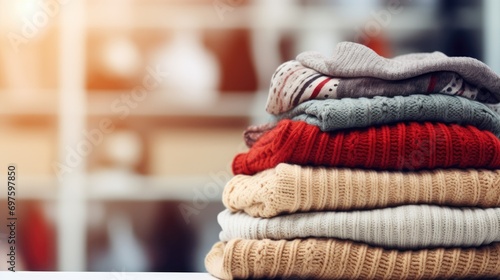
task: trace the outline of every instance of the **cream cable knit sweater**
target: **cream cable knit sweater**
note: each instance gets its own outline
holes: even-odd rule
[[[500,242],[478,248],[426,249],[408,251],[388,250],[363,244],[333,239],[314,239],[296,239],[292,241],[284,241],[232,239],[228,242],[217,242],[205,258],[205,265],[209,273],[221,279],[279,278],[347,279],[441,279],[474,277],[480,279],[491,277],[500,278]]]
[[[242,210],[254,217],[271,217],[284,213],[336,210],[371,209],[410,204],[429,204],[453,206],[486,207],[500,207],[500,170],[473,170],[443,169],[415,172],[390,172],[353,169],[315,167],[284,164],[280,164],[275,168],[269,169],[252,176],[238,175],[232,178],[225,187],[223,193],[223,202],[226,207],[234,212]]]
[[[269,219],[252,217],[242,212],[235,213],[225,210],[219,214],[218,221],[222,228],[220,235],[221,242],[236,238],[251,239],[274,239],[272,240],[318,237],[346,239],[386,248],[403,249],[410,249],[434,247],[462,247],[479,246],[496,242],[500,242],[500,208],[456,208],[428,205],[406,205],[393,208],[385,208],[373,210],[342,212],[313,212],[278,216]]]

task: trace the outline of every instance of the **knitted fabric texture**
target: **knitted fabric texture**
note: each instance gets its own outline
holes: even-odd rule
[[[274,167],[280,163],[289,163],[303,165],[319,165],[337,167],[364,168],[390,170],[415,170],[452,167],[459,168],[488,168],[493,169],[500,168],[500,140],[488,131],[481,131],[472,126],[462,126],[454,124],[432,123],[402,123],[345,131],[338,131],[333,133],[323,132],[317,127],[301,121],[281,120],[275,129],[267,133],[246,153],[239,154],[234,158],[232,166],[233,174],[243,174],[252,175],[263,170]]]
[[[471,101],[460,97],[435,94],[431,95],[417,95],[388,97],[360,98],[355,99],[349,98],[337,100],[314,100],[308,101],[279,116],[278,119],[290,119],[304,121],[313,125],[319,126],[322,131],[332,131],[349,128],[359,128],[377,125],[390,124],[398,122],[407,122],[411,121],[422,122],[430,121],[431,122],[454,123],[474,126],[481,130],[488,130],[500,138],[500,116],[479,102]]]
[[[242,212],[232,213],[226,209],[218,215],[218,221],[222,229],[220,236],[220,241],[228,241],[235,238],[252,239],[271,239],[275,240],[317,237],[345,239],[369,244],[386,248],[403,249],[411,249],[437,247],[475,247],[500,241],[500,208],[454,208],[430,205],[406,205],[398,207],[359,211],[335,212],[312,212],[277,216],[272,218],[256,218]]]
[[[415,53],[398,56],[391,59],[385,58],[378,55],[374,51],[363,45],[350,42],[340,42],[336,47],[332,55],[327,58],[317,52],[305,52],[298,55],[296,60],[306,67],[313,69],[323,74],[335,77],[371,77],[389,80],[401,80],[416,77],[423,74],[442,71],[447,71],[456,73],[469,83],[493,94],[498,97],[500,94],[500,77],[485,64],[479,60],[469,57],[449,57],[440,52],[424,53]]]
[[[407,251],[389,250],[370,246],[365,244],[333,239],[314,239],[298,239],[291,241],[284,241],[234,239],[228,242],[217,242],[205,258],[205,266],[209,273],[221,279],[276,278],[348,279],[437,279],[474,277],[481,279],[500,276],[500,243],[495,243],[484,247],[463,249],[455,248],[446,249],[442,248]]]
[[[262,137],[262,135],[273,129],[276,125],[276,123],[264,123],[266,124],[248,126],[245,130],[243,136],[244,134],[244,140],[247,147],[251,147],[256,141]]]
[[[425,204],[444,205],[460,207],[500,207],[500,170],[493,171],[469,169],[465,170],[451,169],[437,169],[428,171],[410,172],[392,172],[354,169],[314,167],[285,164],[281,163],[275,168],[269,169],[252,176],[244,175],[238,175],[232,178],[226,185],[223,191],[222,200],[226,208],[232,211],[244,211],[248,214],[255,217],[273,217],[280,214],[315,211],[340,211],[360,209],[370,209],[403,205],[408,204]]]
[[[481,102],[495,111],[500,113],[500,104],[488,104],[492,103],[499,103],[500,99],[486,90],[477,88],[464,81],[458,74],[451,72],[435,72],[400,80],[388,80],[366,77],[344,78],[328,76],[310,68],[303,66],[299,61],[289,61],[280,65],[272,77],[266,107],[266,111],[271,114],[277,115],[287,111],[305,101],[317,99],[333,99],[384,96],[392,96],[434,93],[440,93],[448,95],[456,95]]]

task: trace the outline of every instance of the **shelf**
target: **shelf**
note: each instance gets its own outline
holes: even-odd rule
[[[289,30],[316,30],[320,29],[354,31],[370,21],[378,21],[373,14],[387,12],[391,15],[388,24],[380,23],[383,28],[389,31],[410,31],[434,29],[438,22],[433,14],[418,8],[405,6],[398,14],[390,13],[388,7],[379,7],[359,22],[360,27],[353,25],[351,16],[332,6],[301,6],[293,4],[285,8],[286,12],[264,12],[259,8],[249,5],[222,7],[218,13],[215,5],[211,2],[204,5],[193,5],[185,4],[181,6],[149,4],[134,7],[135,16],[121,20],[110,21],[108,15],[99,14],[99,7],[89,8],[89,14],[93,15],[87,19],[87,28],[93,29],[112,28],[157,29],[230,29],[253,28],[262,29],[275,28]],[[478,22],[468,17],[462,17],[463,21],[457,21],[452,24],[462,29],[472,29],[481,27]],[[470,11],[463,13],[469,15]],[[296,18],[302,18],[298,22]]]
[[[57,190],[58,182],[56,178],[48,176],[21,176],[17,179],[16,186],[16,200],[38,200],[55,201],[57,198]],[[4,189],[5,191],[0,192],[0,199],[6,199],[8,190]]]
[[[103,12],[101,4],[88,7],[87,11],[88,15],[85,24],[88,29],[100,30],[104,28],[119,29],[123,28],[128,29],[235,29],[250,28],[263,29],[274,28],[290,30],[317,30],[321,29],[355,31],[357,26],[353,25],[351,16],[332,6],[301,6],[293,4],[285,7],[285,11],[276,12],[264,11],[251,5],[233,6],[227,6],[227,9],[221,8],[218,13],[215,3],[211,1],[205,5],[193,4],[172,5],[171,3],[157,4],[142,3],[138,6],[133,6],[134,11],[132,15],[110,20],[110,15]],[[420,9],[412,7],[404,7],[399,14],[391,14],[390,22],[384,28],[391,31],[406,30],[422,30],[435,28],[436,18],[430,13],[424,13]],[[476,28],[476,21],[467,20],[466,22],[456,22],[460,28]],[[0,29],[10,30],[14,28],[18,28],[17,23],[9,22],[4,22]],[[365,18],[364,22],[375,20],[372,13]],[[388,11],[384,6],[373,12]],[[51,25],[59,25],[60,21],[50,21]],[[364,24],[359,21],[360,28]],[[301,18],[300,22],[296,18]]]
[[[172,117],[212,117],[235,118],[247,118],[252,116],[252,106],[256,95],[251,92],[233,92],[215,93],[219,96],[212,104],[189,106],[183,103],[167,98],[165,92],[150,92],[148,97],[144,101],[134,102],[135,109],[120,100],[120,96],[125,95],[130,95],[130,91],[93,91],[88,93],[88,116],[124,116],[126,111],[126,116]],[[121,109],[117,109],[119,105]]]
[[[185,5],[181,6],[163,5],[146,5],[135,7],[135,17],[117,21],[109,21],[109,18],[103,15],[99,15],[98,10],[89,9],[89,14],[94,15],[88,19],[87,27],[95,29],[108,28],[125,28],[166,29],[225,29],[252,28],[262,29],[273,28],[304,30],[324,29],[337,30],[355,30],[351,18],[333,7],[304,6],[291,5],[286,7],[286,12],[264,12],[260,9],[252,6],[238,6],[222,8],[218,13],[214,5],[211,3],[206,5]],[[422,13],[417,8],[405,7],[403,11],[398,14],[393,14],[391,18],[395,20],[385,27],[392,30],[417,30],[432,28],[436,22],[431,14],[426,18],[422,18]],[[367,16],[366,21],[373,19]],[[379,10],[385,10],[382,6]],[[302,18],[298,22],[296,18]],[[269,19],[275,20],[271,23]]]
[[[87,196],[88,200],[125,201],[157,201],[176,200],[190,202],[196,197],[201,195],[201,199],[211,202],[221,202],[223,184],[216,183],[210,176],[183,176],[161,177],[137,176],[130,178],[125,177],[123,181],[117,181],[107,180],[103,178],[98,179],[96,176],[89,176]]]
[[[175,200],[191,202],[196,196],[200,194],[210,202],[221,202],[223,183],[216,182],[209,176],[180,176],[164,177],[136,176],[132,178],[128,178],[124,181],[115,181],[103,179],[93,175],[88,175],[87,179],[86,199],[91,200],[118,201],[170,201]],[[32,200],[55,201],[58,197],[58,179],[45,176],[36,177],[32,176],[24,178],[18,180],[17,185],[16,200]],[[0,200],[4,200],[7,196],[7,192],[0,192]]]
[[[150,92],[151,96],[142,101],[138,102],[131,101],[138,106],[133,108],[120,100],[120,95],[130,95],[130,91],[93,91],[87,92],[88,101],[87,108],[87,116],[122,116],[124,105],[127,109],[127,116],[168,117],[212,117],[235,118],[247,118],[252,116],[252,107],[256,95],[252,92],[219,92],[214,94],[219,96],[213,103],[201,106],[188,106],[182,103],[164,98],[165,92]],[[21,92],[31,97],[21,99],[16,97],[21,91],[18,90],[14,91],[4,90],[0,92],[0,115],[13,117],[37,115],[42,116],[55,116],[59,113],[58,108],[57,92],[54,90],[45,90],[37,91],[32,93],[24,91]],[[113,106],[114,102],[122,102],[119,104],[120,108]]]
[[[58,114],[58,92],[55,90],[36,90],[32,89],[22,90],[4,90],[0,90],[0,115],[4,116],[23,116],[28,115],[51,116]]]

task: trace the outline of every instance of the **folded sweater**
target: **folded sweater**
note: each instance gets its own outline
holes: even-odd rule
[[[465,170],[453,169],[437,169],[428,171],[410,172],[394,172],[338,168],[313,167],[285,164],[283,163],[274,168],[263,171],[252,176],[246,175],[238,175],[229,180],[224,189],[222,200],[226,208],[234,212],[243,211],[254,217],[272,217],[280,214],[315,211],[340,211],[362,209],[370,209],[403,205],[408,204],[425,204],[444,205],[462,207],[500,207],[500,170],[493,171],[469,169]]]
[[[379,55],[369,48],[360,44],[349,42],[342,42],[337,44],[333,53],[330,57],[325,57],[321,54],[317,52],[305,52],[298,55],[296,60],[306,67],[313,69],[323,74],[335,77],[370,77],[388,80],[401,80],[416,77],[428,73],[444,71],[452,72],[456,73],[466,81],[472,85],[489,92],[496,96],[500,96],[500,76],[493,71],[484,63],[476,59],[469,57],[449,57],[440,52],[424,53],[415,53],[403,55],[392,58],[385,58]]]
[[[278,67],[272,77],[265,111],[275,115],[281,114],[306,101],[313,100],[352,98],[382,96],[404,96],[416,94],[422,94],[437,93],[460,96],[481,102],[496,112],[500,112],[500,98],[489,91],[472,85],[465,81],[456,73],[443,71],[428,73],[400,80],[387,80],[365,76],[345,78],[335,77],[323,74],[313,69],[303,66],[300,62],[293,60],[284,63]]]
[[[412,249],[436,247],[466,247],[486,245],[495,242],[500,242],[500,208],[455,208],[443,206],[425,205],[405,205],[397,207],[358,211],[334,212],[336,211],[302,213],[276,216],[271,218],[256,218],[242,212],[232,213],[227,209],[218,214],[218,221],[222,229],[220,236],[220,241],[228,241],[235,238],[252,239],[269,239],[278,240],[317,237],[345,239],[365,243],[370,245],[396,249]]]
[[[228,242],[218,242],[212,248],[205,259],[205,266],[209,273],[221,279],[275,278],[351,279],[430,279],[471,278],[484,279],[488,277],[500,278],[500,243],[474,248],[454,248],[446,249],[442,248],[414,250],[408,251],[390,250],[359,243],[334,239],[296,239],[292,241],[285,241],[233,239]]]
[[[247,147],[252,147],[255,142],[259,139],[266,133],[271,130],[276,126],[276,122],[268,122],[270,123],[266,123],[257,125],[251,125],[246,128],[243,135],[244,140]]]
[[[370,126],[412,121],[419,122],[433,122],[452,123],[474,126],[481,130],[488,130],[500,138],[500,116],[479,102],[472,101],[461,97],[436,94],[420,95],[365,98],[351,98],[324,100],[313,100],[305,102],[285,113],[278,116],[277,119],[289,119],[303,121],[319,127],[323,131],[332,131],[349,128],[361,128]]]
[[[496,138],[491,132],[479,130],[472,126],[462,126],[454,124],[432,123],[418,123],[414,122],[332,132],[323,132],[317,127],[301,121],[281,120],[274,129],[263,135],[252,147],[248,152],[239,154],[234,158],[232,166],[234,174],[244,174],[251,175],[263,170],[274,167],[280,163],[289,163],[303,165],[320,165],[334,167],[341,167],[392,170],[415,170],[441,168],[500,168],[500,139]]]

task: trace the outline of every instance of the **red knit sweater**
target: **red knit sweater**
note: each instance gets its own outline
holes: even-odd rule
[[[233,160],[233,174],[246,174],[251,175],[263,170],[274,167],[282,162],[303,165],[313,165],[390,170],[415,170],[439,168],[488,168],[495,169],[500,168],[500,140],[488,131],[481,131],[472,126],[462,126],[455,124],[433,123],[418,123],[414,122],[332,132],[322,132],[318,127],[299,121],[283,120],[272,130],[261,137],[248,152],[237,155]]]

